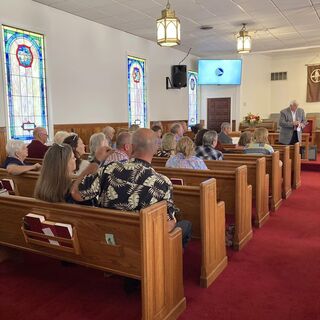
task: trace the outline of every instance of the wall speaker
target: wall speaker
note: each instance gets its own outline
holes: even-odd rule
[[[173,65],[172,68],[172,74],[171,79],[172,77],[172,83],[174,88],[179,88],[186,87],[187,85],[187,66],[185,65]]]

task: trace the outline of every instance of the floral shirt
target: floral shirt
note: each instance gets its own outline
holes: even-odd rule
[[[223,160],[223,156],[222,152],[215,149],[211,146],[210,145],[206,145],[204,146],[198,146],[196,149],[196,156],[204,160]]]
[[[168,178],[156,172],[149,163],[142,160],[133,158],[128,161],[123,163],[119,162],[110,163],[109,165],[100,167],[96,173],[91,175],[85,176],[79,186],[79,191],[83,200],[89,200],[98,197],[98,206],[115,209],[129,211],[138,211],[162,200],[167,200],[167,210],[168,220],[173,220],[177,209],[174,205],[172,195],[172,183]]]
[[[170,151],[162,150],[158,150],[156,154],[156,157],[165,157],[169,158],[172,154],[172,152]]]
[[[174,156],[172,156],[167,160],[166,165],[166,167],[173,168],[182,168],[191,169],[204,170],[208,169],[206,165],[202,159],[195,157],[197,156],[193,156],[186,158],[182,153],[178,153]]]
[[[118,149],[115,149],[107,158],[104,163],[104,165],[106,165],[112,162],[124,162],[128,160],[129,160],[129,158],[127,154],[125,152]]]

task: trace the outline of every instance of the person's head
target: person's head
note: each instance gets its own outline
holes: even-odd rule
[[[133,133],[134,132],[138,130],[140,128],[139,125],[135,124],[132,124],[129,128],[129,132]]]
[[[23,141],[19,140],[8,140],[6,146],[6,151],[8,156],[16,158],[22,161],[23,162],[28,155],[28,150],[27,146]]]
[[[191,127],[191,131],[196,135],[199,131],[199,130],[203,129],[203,125],[201,124],[195,124],[195,125]]]
[[[196,135],[195,140],[194,142],[196,146],[202,146],[203,144],[203,137],[205,133],[209,131],[208,129],[201,129],[201,131],[200,129]]]
[[[226,122],[223,122],[221,125],[221,132],[226,133],[224,134],[229,135],[231,132],[231,127],[230,123]]]
[[[106,138],[104,133],[100,132],[101,133],[96,133],[92,135],[91,136],[89,142],[89,148],[91,157],[95,157],[94,156],[98,148],[102,147],[106,147],[108,146],[108,142]]]
[[[153,123],[152,121],[152,126],[159,126],[163,132],[163,126],[161,121],[154,121]]]
[[[132,134],[129,132],[122,132],[117,136],[116,143],[116,149],[120,150],[124,152],[130,157],[132,153]]]
[[[156,133],[158,138],[161,138],[162,136],[162,128],[159,126],[152,126],[152,127],[151,129]]]
[[[182,127],[184,133],[186,133],[188,131],[188,127],[186,122],[185,121],[181,121],[180,123]]]
[[[253,137],[254,142],[259,143],[269,144],[268,137],[268,130],[266,128],[260,127],[262,128],[256,128],[254,132]]]
[[[76,159],[76,171],[79,170],[80,165],[81,161],[81,157],[85,152],[85,146],[81,138],[76,134],[71,134],[71,135],[66,138],[65,137],[64,143],[70,145],[73,151],[74,155]]]
[[[105,126],[107,127],[103,128],[102,132],[104,133],[106,138],[111,141],[112,141],[113,138],[115,133],[115,129],[114,128],[110,126]]]
[[[183,136],[177,143],[176,149],[176,153],[181,153],[186,157],[184,158],[188,158],[194,155],[195,153],[195,149],[193,141],[188,137],[187,136]]]
[[[34,140],[37,140],[44,144],[47,142],[48,136],[46,129],[42,127],[37,127],[33,130],[33,134]]]
[[[206,146],[204,145],[212,146],[214,148],[216,147],[218,140],[218,135],[216,131],[212,130],[208,131],[203,135],[203,145]]]
[[[54,137],[54,138],[53,142],[58,144],[62,144],[65,138],[69,136],[70,134],[69,132],[65,131],[57,131]]]
[[[71,146],[67,144],[53,144],[45,154],[40,174],[35,188],[34,197],[41,200],[51,202],[65,202],[65,197],[70,190],[72,182],[71,176],[76,167],[75,158]]]
[[[176,142],[175,135],[173,133],[169,132],[164,134],[162,139],[161,148],[164,151],[171,152],[175,150],[176,148]]]
[[[241,133],[238,143],[239,146],[245,146],[250,143],[252,142],[252,133],[249,131],[245,131]]]
[[[290,103],[290,107],[293,112],[295,112],[297,109],[299,105],[299,104],[296,100],[292,100]]]
[[[157,138],[155,132],[150,129],[145,128],[141,128],[134,132],[132,136],[132,146],[133,150],[132,155],[133,157],[141,159],[151,163],[153,156],[157,149],[156,140]]]
[[[179,137],[182,137],[184,133],[183,129],[180,123],[174,123],[171,127],[170,132],[174,134]]]

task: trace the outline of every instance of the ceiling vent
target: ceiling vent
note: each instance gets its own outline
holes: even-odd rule
[[[271,75],[271,81],[286,80],[287,80],[287,72],[272,72]]]

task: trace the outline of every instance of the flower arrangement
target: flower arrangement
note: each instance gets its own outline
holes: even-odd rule
[[[244,118],[244,122],[250,125],[251,126],[253,126],[257,124],[262,122],[261,117],[259,115],[255,115],[251,113],[248,113]]]

